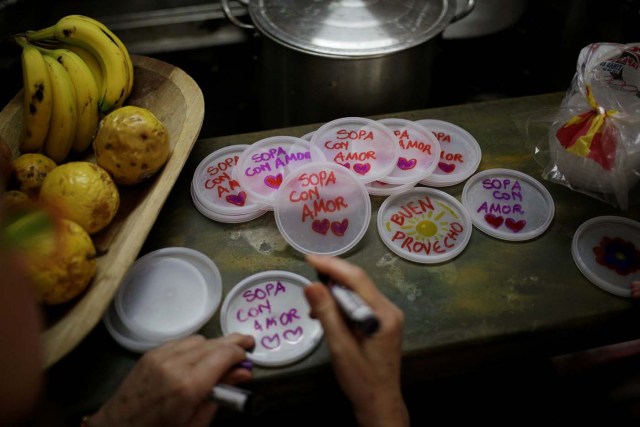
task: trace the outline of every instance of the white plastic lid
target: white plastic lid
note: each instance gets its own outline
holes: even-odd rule
[[[417,185],[417,182],[408,183],[404,184],[390,184],[380,181],[374,181],[369,183],[365,184],[365,186],[369,194],[377,196],[387,196],[402,193],[407,191],[413,188]]]
[[[434,187],[442,187],[455,185],[462,182],[472,175],[477,169],[480,163],[482,155],[480,146],[476,140],[469,132],[458,126],[445,121],[428,119],[415,121],[420,125],[424,126],[433,132],[440,144],[441,150],[440,159],[437,166],[432,174],[428,177],[420,181],[421,184]]]
[[[103,323],[109,333],[115,341],[123,347],[131,351],[138,353],[143,353],[164,344],[161,342],[157,342],[145,340],[137,336],[124,325],[118,315],[114,305],[112,302],[103,316]]]
[[[390,196],[380,206],[377,218],[377,224],[378,232],[383,242],[391,251],[404,258],[415,262],[429,264],[444,262],[455,257],[463,251],[469,242],[473,228],[470,218],[463,205],[452,196],[438,189],[417,187],[407,192]]]
[[[171,247],[151,252],[138,259],[133,265],[121,283],[114,301],[117,313],[123,324],[136,335],[144,340],[163,342],[187,336],[199,330],[213,315],[220,304],[222,288],[220,272],[213,261],[205,255],[191,248]]]
[[[375,181],[387,176],[394,168],[398,160],[399,150],[393,132],[386,126],[374,120],[358,117],[347,117],[327,122],[313,133],[311,140],[311,152],[313,161],[326,161],[338,164],[353,172],[356,177],[363,183]]]
[[[395,168],[386,177],[380,178],[380,181],[393,184],[400,184],[415,183],[427,178],[433,173],[440,159],[440,145],[434,134],[424,127],[412,121],[398,118],[386,118],[378,121],[391,129],[394,134],[396,142],[399,147],[399,156]]]
[[[555,212],[554,202],[548,190],[536,180],[530,176],[518,171],[507,169],[489,169],[476,174],[468,180],[463,189],[462,200],[464,205],[470,214],[474,225],[479,229],[487,234],[500,239],[512,241],[521,241],[533,239],[543,233],[550,225]]]
[[[633,281],[640,280],[640,251],[638,245],[640,241],[640,223],[627,218],[614,216],[599,216],[585,222],[579,227],[574,235],[572,243],[572,254],[574,261],[585,277],[598,287],[612,294],[623,297],[631,297],[630,285]]]
[[[355,246],[365,234],[371,218],[371,203],[369,195],[363,183],[358,180],[352,172],[334,163],[326,162],[313,162],[293,172],[284,181],[276,197],[275,218],[278,229],[287,242],[298,251],[308,254],[338,255],[346,252]]]
[[[246,215],[265,210],[266,206],[247,194],[238,181],[232,177],[240,154],[250,146],[243,144],[224,147],[215,151],[203,159],[197,167],[192,180],[191,193],[194,203],[202,213],[211,212],[223,215]]]
[[[323,331],[320,322],[309,317],[310,308],[303,294],[303,288],[312,282],[296,273],[284,271],[266,271],[249,276],[234,286],[224,299],[220,315],[221,327],[223,334],[239,333],[255,336],[255,349],[246,356],[256,364],[267,366],[281,366],[300,360],[313,351],[322,339]]]
[[[194,194],[195,191],[192,185],[191,190],[192,200],[197,210],[203,215],[208,218],[218,222],[229,223],[237,223],[246,222],[259,217],[272,210],[273,209],[266,207],[269,205],[259,204],[265,207],[264,209],[256,210],[245,213],[233,214],[227,214],[219,213],[214,210],[209,209],[201,203]]]
[[[250,145],[239,157],[237,166],[234,170],[233,175],[247,192],[258,201],[273,206],[275,203],[275,195],[287,174],[294,170],[311,162],[310,146],[307,140],[291,136],[273,136],[258,141]]]

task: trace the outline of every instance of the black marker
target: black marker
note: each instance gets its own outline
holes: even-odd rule
[[[253,412],[254,400],[252,392],[247,390],[225,384],[219,384],[213,387],[207,398],[215,402],[228,409],[239,412]]]
[[[373,335],[379,328],[380,323],[373,311],[358,294],[344,286],[336,282],[327,275],[322,273],[318,272],[318,279],[329,288],[333,296],[344,313],[356,328],[366,335],[369,336]]]

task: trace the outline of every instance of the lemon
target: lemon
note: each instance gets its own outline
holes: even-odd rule
[[[124,106],[108,114],[100,122],[93,143],[97,164],[109,172],[117,184],[126,185],[131,185],[139,183],[153,176],[167,161],[170,153],[169,134],[165,126],[152,112],[145,108],[134,106]]]
[[[65,219],[60,219],[50,241],[42,241],[28,253],[25,265],[27,273],[35,287],[37,297],[41,303],[48,305],[62,304],[75,298],[85,290],[97,272],[96,251],[90,236],[81,226],[72,221]]]
[[[40,193],[40,200],[47,205],[56,209],[61,216],[77,223],[90,234],[100,231],[112,221],[118,209],[120,201],[119,193],[115,183],[107,172],[96,164],[80,161],[62,164],[51,171],[44,180]]]
[[[17,157],[13,162],[14,175],[20,191],[37,200],[42,183],[50,171],[54,169],[57,165],[53,160],[42,154],[36,153],[26,153]]]

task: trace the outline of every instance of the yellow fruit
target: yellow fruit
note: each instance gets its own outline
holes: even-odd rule
[[[57,166],[53,160],[41,154],[35,153],[26,153],[17,157],[13,162],[14,175],[19,187],[20,191],[28,195],[30,198],[37,199],[39,195],[42,184],[49,172]]]
[[[96,159],[96,163],[110,173],[117,184],[126,185],[132,185],[143,181],[154,175],[167,161],[170,153],[169,134],[164,124],[145,108],[133,106],[124,106],[110,113],[101,120],[93,142]]]
[[[2,201],[2,208],[7,211],[11,211],[19,208],[25,206],[29,206],[33,203],[37,203],[31,200],[26,193],[18,190],[8,190],[4,195]]]
[[[110,176],[104,169],[90,162],[70,162],[61,165],[52,170],[45,179],[42,185],[40,193],[40,200],[47,205],[56,209],[61,216],[77,223],[90,234],[100,231],[112,221],[118,209],[120,201],[118,189]]]
[[[28,275],[34,284],[38,298],[43,304],[52,305],[65,303],[76,297],[85,290],[97,271],[96,251],[90,236],[81,226],[69,220],[61,219],[53,234],[55,238],[53,243],[41,244],[27,253],[26,267]]]

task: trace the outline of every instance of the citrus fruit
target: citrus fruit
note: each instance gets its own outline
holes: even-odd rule
[[[41,303],[48,305],[62,304],[71,300],[84,291],[97,272],[96,251],[90,236],[81,226],[74,222],[66,219],[60,219],[55,229],[53,244],[39,244],[27,253],[26,267],[27,273],[35,287],[37,297]]]
[[[62,164],[51,171],[44,180],[40,193],[40,200],[47,205],[56,209],[61,216],[77,223],[90,234],[100,231],[112,221],[118,209],[120,201],[119,193],[115,183],[107,172],[95,164],[89,162],[79,161]]]
[[[18,184],[19,190],[26,194],[30,197],[34,199],[38,197],[42,183],[49,172],[57,166],[53,160],[42,154],[36,153],[28,153],[18,156],[13,162],[13,166],[15,179]]]
[[[145,108],[134,106],[125,106],[114,111],[105,116],[100,122],[93,143],[97,164],[109,172],[117,184],[126,185],[132,185],[143,181],[154,175],[167,161],[170,153],[169,134],[165,126],[152,112]]]

